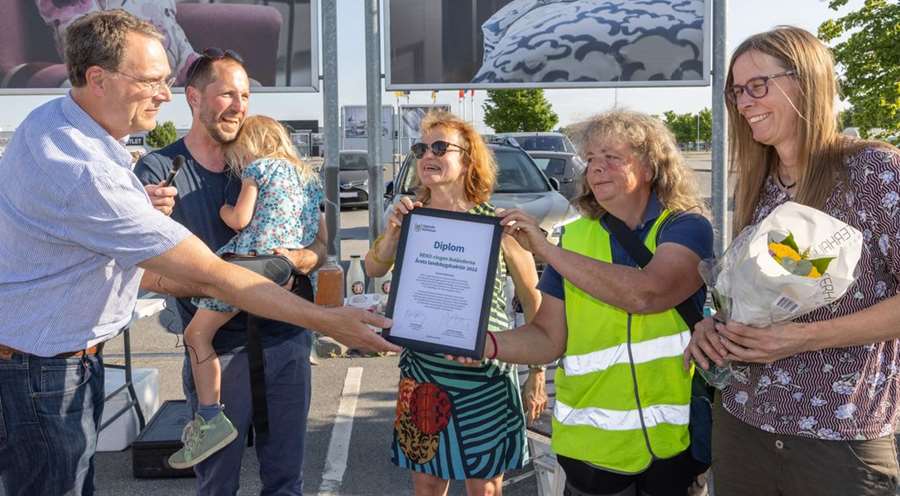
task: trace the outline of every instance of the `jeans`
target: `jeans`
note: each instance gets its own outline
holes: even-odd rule
[[[94,457],[104,398],[104,372],[101,358],[97,356],[70,358],[44,358],[31,355],[14,354],[8,359],[0,359],[0,479],[8,496],[30,495],[92,495],[94,491]]]
[[[269,435],[255,437],[255,445],[259,461],[263,495],[302,495],[302,470],[304,443],[311,390],[310,366],[309,361],[311,334],[304,330],[278,344],[264,349],[265,371],[269,426]],[[234,495],[238,492],[241,464],[247,435],[252,419],[252,404],[247,353],[242,351],[237,353],[220,355],[222,375],[221,386],[221,400],[225,413],[239,432],[236,440],[195,467],[198,495]],[[197,400],[189,362],[186,357],[183,370],[183,388],[192,407],[196,412]]]

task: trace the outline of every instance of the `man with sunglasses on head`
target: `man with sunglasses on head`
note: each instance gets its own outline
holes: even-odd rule
[[[241,179],[227,170],[222,147],[235,139],[247,113],[250,93],[248,77],[239,54],[230,50],[207,48],[188,70],[185,95],[192,112],[192,125],[187,135],[169,146],[142,158],[135,170],[139,179],[150,187],[167,178],[176,156],[184,156],[185,162],[173,185],[157,198],[156,207],[190,230],[215,251],[229,241],[236,233],[220,219],[219,211],[224,203],[235,205],[241,186]],[[304,442],[311,390],[310,363],[311,333],[304,328],[264,319],[259,325],[264,360],[265,394],[268,416],[268,434],[256,437],[256,448],[260,465],[260,477],[265,494],[301,494]],[[250,372],[253,354],[248,351],[248,315],[241,313],[221,328],[213,343],[221,362],[221,405],[198,405],[188,357],[184,360],[183,387],[196,413],[208,421],[222,409],[238,431],[238,439],[196,466],[198,494],[236,494],[238,487],[245,439],[254,418],[253,395]],[[308,249],[280,252],[289,257],[300,273],[307,274],[317,268],[324,259],[327,234],[324,219],[320,219],[319,236]],[[189,323],[196,309],[189,298],[179,298],[177,308],[183,323]]]
[[[67,28],[66,61],[72,88],[67,95],[37,107],[19,126],[0,163],[0,327],[0,481],[8,495],[94,494],[94,456],[104,399],[103,343],[117,335],[130,321],[140,287],[155,287],[162,278],[177,292],[205,294],[265,316],[304,325],[316,325],[340,340],[361,342],[373,349],[394,348],[371,332],[365,322],[383,326],[386,321],[366,313],[319,309],[254,273],[222,261],[187,229],[155,210],[146,191],[131,170],[131,157],[123,143],[129,134],[154,128],[159,107],[170,100],[171,73],[160,33],[153,26],[121,10],[89,13]]]

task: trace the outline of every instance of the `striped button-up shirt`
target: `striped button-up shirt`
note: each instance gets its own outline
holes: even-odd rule
[[[142,272],[136,264],[166,252],[190,234],[187,230],[154,209],[144,189],[130,169],[131,158],[123,144],[108,133],[68,95],[51,101],[35,109],[18,128],[0,161],[0,344],[43,357],[86,348],[114,337],[128,323],[135,304]]]

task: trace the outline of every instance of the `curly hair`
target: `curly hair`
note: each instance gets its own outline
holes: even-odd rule
[[[428,112],[422,120],[420,126],[420,132],[424,134],[436,128],[450,129],[458,132],[468,152],[462,154],[462,159],[467,168],[464,179],[464,184],[466,199],[477,204],[488,200],[494,188],[497,173],[494,155],[487,146],[482,137],[471,124],[449,112],[440,110]],[[430,191],[420,183],[417,176],[414,183],[417,199],[425,203],[430,199]]]
[[[628,145],[635,154],[653,173],[652,188],[665,208],[674,212],[695,210],[703,215],[707,214],[706,206],[697,193],[693,173],[687,166],[678,148],[673,134],[658,118],[638,112],[622,110],[614,110],[596,115],[571,127],[571,136],[581,154],[597,139],[607,139]],[[591,218],[600,218],[606,212],[597,201],[586,179],[589,168],[585,168],[582,176],[580,193],[572,202],[584,215]]]

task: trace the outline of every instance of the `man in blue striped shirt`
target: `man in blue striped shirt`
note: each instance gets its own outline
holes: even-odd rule
[[[128,134],[154,128],[159,107],[171,99],[171,74],[158,30],[121,10],[87,14],[67,29],[66,56],[72,91],[35,109],[18,128],[0,163],[0,378],[0,477],[8,494],[93,494],[94,452],[104,399],[102,344],[118,334],[129,320],[145,268],[175,283],[174,293],[209,295],[268,318],[318,329],[352,346],[376,350],[397,350],[372,332],[366,324],[387,325],[388,320],[355,309],[325,309],[314,306],[256,274],[219,260],[198,238],[154,208],[147,193],[130,169],[131,158],[121,142]]]

